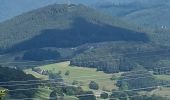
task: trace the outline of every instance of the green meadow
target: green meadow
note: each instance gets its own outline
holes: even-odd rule
[[[88,85],[91,82],[89,81],[94,81],[98,83],[101,90],[102,89],[103,89],[107,91],[111,91],[113,89],[117,89],[117,87],[115,85],[116,81],[114,81],[110,80],[110,79],[112,75],[113,74],[105,74],[105,73],[100,71],[96,71],[96,69],[94,68],[90,68],[80,67],[72,66],[68,65],[71,63],[68,61],[67,62],[63,62],[52,64],[41,66],[40,66],[36,68],[41,68],[42,70],[51,71],[54,73],[58,73],[60,70],[61,74],[62,78],[63,76],[64,81],[70,83],[71,85],[73,81],[78,81],[80,83],[84,90],[89,90]],[[48,79],[48,76],[44,75],[41,75],[35,72],[30,69],[28,69],[24,71],[28,74],[31,74],[37,77],[38,78],[44,79]],[[71,73],[67,76],[64,74],[68,71]],[[120,76],[120,74],[116,74],[114,75]]]

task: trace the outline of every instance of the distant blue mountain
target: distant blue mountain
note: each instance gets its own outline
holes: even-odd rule
[[[130,21],[137,24],[141,26],[144,26],[158,29],[159,28],[163,27],[161,26],[165,26],[169,28],[170,28],[170,23],[167,21],[170,20],[170,13],[169,15],[170,9],[170,0],[118,0],[120,1],[116,3],[114,2],[113,4],[109,3],[105,3],[97,5],[96,8],[100,10],[101,11],[108,13],[116,17],[122,18],[122,19]],[[128,2],[123,2],[126,1]]]

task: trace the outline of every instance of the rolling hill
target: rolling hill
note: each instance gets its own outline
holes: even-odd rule
[[[109,16],[109,15],[101,13],[91,8],[87,7],[83,5],[75,5],[55,4],[40,8],[32,11],[15,17],[13,19],[0,23],[0,46],[2,54],[8,53],[7,55],[9,59],[18,60],[33,60],[37,61],[46,60],[64,60],[71,60],[71,65],[83,66],[88,67],[94,67],[105,72],[109,73],[123,71],[127,71],[132,70],[139,67],[150,69],[158,67],[154,65],[164,60],[168,60],[170,58],[167,56],[163,56],[169,54],[169,50],[168,47],[163,46],[155,44],[156,42],[152,40],[155,34],[149,33],[144,33],[139,27],[125,21],[115,18]],[[155,57],[155,59],[148,60],[148,57],[142,57],[148,55],[152,56],[163,53],[164,55],[160,56]],[[147,53],[141,53],[147,51],[152,51],[157,49],[157,51]],[[1,57],[3,62],[6,57],[6,55]],[[138,57],[135,59],[129,59],[134,57]],[[131,55],[127,55],[127,53],[132,53]],[[118,58],[118,61],[113,60]],[[9,55],[13,55],[12,57]]]
[[[170,4],[169,0],[149,0],[151,1],[145,0],[131,0],[127,3],[123,2],[121,3],[115,4],[117,3],[111,4],[110,3],[98,5],[98,7],[96,7],[105,12],[111,13],[113,16],[120,17],[123,19],[131,21],[138,24],[139,25],[145,26],[153,28],[161,28],[161,26],[165,26],[170,27],[170,24],[166,21],[169,20],[169,15],[170,14],[166,13],[170,11]]]
[[[23,13],[39,8],[52,4],[57,3],[67,3],[67,0],[23,0],[17,0],[13,1],[9,0],[0,0],[0,22],[7,20],[15,16],[17,16]],[[135,4],[137,8],[141,7],[160,5],[163,3],[165,3],[169,1],[167,0],[150,0],[148,3],[148,0],[103,0],[105,1],[97,0],[92,0],[94,1],[88,0],[71,0],[69,1],[73,4],[83,4],[87,6],[93,7],[102,5],[102,7],[114,6],[112,5],[114,4],[118,5],[119,4],[130,4],[131,6],[131,3]],[[113,8],[112,11],[114,10]],[[122,13],[124,12],[119,12]],[[116,12],[115,14],[117,14]]]
[[[90,49],[88,49],[83,52],[79,54],[78,54],[71,59],[71,65],[81,66],[85,66],[91,68],[97,68],[98,71],[103,71],[107,73],[119,72],[124,71],[129,71],[137,69],[141,69],[146,68],[144,69],[152,70],[158,67],[169,67],[168,63],[170,59],[169,54],[170,54],[170,50],[169,47],[157,45],[157,44],[150,43],[128,42],[105,42],[103,43],[97,43],[89,45]]]
[[[120,2],[118,3],[104,3],[96,5],[95,7],[102,12],[107,13],[115,17],[117,17],[123,20],[127,20],[132,23],[137,25],[139,27],[144,29],[148,33],[152,33],[150,36],[152,41],[153,41],[158,44],[163,45],[170,46],[170,40],[169,42],[170,34],[170,23],[167,21],[170,20],[170,16],[168,12],[170,12],[170,1],[168,0],[149,0],[151,1],[145,0],[128,0],[128,2],[124,2],[127,0],[120,0]]]
[[[21,89],[22,87],[22,89],[26,88],[24,89],[29,88],[37,88],[38,86],[39,85],[30,86],[26,86],[16,85],[17,83],[15,82],[18,81],[35,80],[39,80],[38,79],[34,77],[35,76],[29,74],[25,74],[23,71],[9,68],[1,67],[0,65],[0,80],[1,78],[0,82],[1,84],[0,88],[2,87],[6,89],[11,90]],[[29,91],[10,91],[9,90],[8,95],[6,99],[10,99],[13,98],[13,99],[28,97],[33,97],[37,90],[31,90]],[[34,83],[32,82],[24,82],[28,84]],[[9,85],[14,85],[15,85],[15,87],[13,86],[13,87]],[[12,81],[14,82],[9,82]]]
[[[161,26],[165,26],[169,29],[170,25],[167,20],[170,18],[168,13],[170,10],[170,4],[169,0],[150,0],[148,3],[148,0],[104,0],[105,1],[97,0],[92,0],[94,1],[88,0],[84,1],[80,0],[70,0],[70,3],[73,4],[83,4],[87,6],[95,8],[96,10],[111,14],[111,15],[137,24],[138,26],[147,28],[148,27],[156,29],[160,29],[163,27]],[[67,1],[59,0],[24,0],[26,1],[20,0],[11,1],[9,0],[0,0],[0,5],[1,3],[0,10],[0,22],[7,20],[15,16],[17,16],[26,12],[39,8],[52,4],[56,3],[59,4],[63,3],[67,3]]]
[[[88,1],[77,0],[73,0],[75,4],[55,4],[40,8],[38,7],[46,5],[46,3],[35,1],[19,1],[9,3],[16,5],[20,2],[25,9],[19,10],[11,14],[11,17],[20,13],[27,11],[29,11],[6,21],[0,23],[0,91],[6,89],[7,93],[7,99],[34,99],[38,98],[43,99],[57,99],[58,97],[62,99],[75,100],[87,100],[91,97],[95,100],[100,98],[117,99],[138,99],[169,100],[168,95],[169,86],[168,71],[170,63],[170,45],[168,23],[166,20],[159,20],[157,16],[161,16],[160,18],[167,18],[168,14],[162,15],[161,17],[162,12],[167,13],[169,12],[167,0],[160,2],[160,0],[151,0],[148,5],[148,0],[124,0],[107,0],[103,2],[98,0],[91,1],[93,8],[87,7],[90,5]],[[101,13],[100,9],[105,12],[108,8],[111,12]],[[25,7],[31,5],[31,2],[35,2],[32,7]],[[4,0],[0,0],[1,4],[6,2]],[[88,6],[76,3],[82,2]],[[130,89],[134,89],[136,91],[127,91]],[[135,24],[130,23],[127,20],[134,22]],[[160,97],[165,95],[167,98]],[[112,16],[108,15],[111,13],[114,15]],[[97,6],[100,8],[93,9]],[[114,14],[112,11],[113,7],[114,9]],[[28,10],[36,9],[32,11]],[[38,80],[39,78],[43,80]]]
[[[56,3],[60,4],[61,3],[67,3],[67,0],[23,0],[25,1],[21,0],[17,0],[13,1],[9,0],[0,0],[0,22],[11,19],[12,17],[17,16],[23,13],[39,8],[52,4]],[[102,2],[99,0],[92,0],[94,1],[88,0],[70,0],[71,3],[78,4],[83,4],[91,6],[92,5],[97,4],[95,3]],[[101,1],[103,2],[109,2],[113,0],[105,0],[105,1]]]
[[[138,41],[147,42],[149,41],[149,37],[144,33],[134,31],[136,27],[132,27],[126,22],[121,21],[108,16],[109,15],[104,15],[90,8],[86,7],[82,5],[69,5],[69,6],[62,4],[55,4],[49,6],[32,11],[16,17],[10,20],[4,22],[0,24],[0,46],[1,50],[4,49],[8,49],[9,53],[11,51],[19,51],[32,49],[37,48],[51,47],[64,48],[80,46],[80,45],[88,43],[92,43],[108,41]],[[129,28],[134,29],[134,30],[129,30],[131,29]]]

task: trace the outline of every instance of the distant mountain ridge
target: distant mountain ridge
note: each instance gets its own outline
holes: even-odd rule
[[[122,3],[114,4],[102,4],[96,9],[100,9],[100,10],[110,14],[116,17],[123,18],[121,19],[128,20],[142,26],[145,26],[153,28],[161,28],[162,24],[164,26],[170,27],[170,24],[166,21],[169,20],[169,16],[168,12],[170,12],[170,1],[168,0],[149,0],[151,1],[145,0],[131,0],[127,3],[123,3],[123,0],[122,1]]]
[[[13,17],[29,11],[46,6],[51,4],[58,3],[66,3],[69,1],[65,0],[17,0],[13,1],[9,0],[0,0],[0,22],[7,20]],[[123,5],[130,5],[134,4],[136,6],[140,7],[140,6],[144,7],[148,6],[152,7],[158,5],[164,4],[168,5],[169,3],[169,1],[167,0],[150,0],[148,3],[148,0],[101,0],[70,0],[70,3],[73,4],[83,4],[87,6],[93,7],[102,5],[103,6]]]

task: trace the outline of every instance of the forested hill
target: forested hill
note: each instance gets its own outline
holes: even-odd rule
[[[0,67],[0,86],[1,84],[0,88],[2,87],[6,89],[8,89],[8,93],[9,97],[14,99],[15,97],[15,99],[20,98],[29,98],[33,97],[37,90],[21,91],[16,91],[16,89],[21,89],[36,88],[39,86],[37,85],[16,85],[19,84],[29,84],[34,83],[36,82],[26,81],[29,80],[39,80],[32,75],[27,74],[26,75],[23,71],[9,68],[5,67],[1,67],[1,64]]]
[[[26,50],[35,48],[50,47],[55,47],[59,48],[72,47],[78,46],[87,43],[92,43],[108,41],[137,41],[148,42],[149,40],[148,36],[144,33],[136,32],[132,30],[129,29],[132,29],[137,30],[137,28],[126,22],[118,20],[108,16],[109,15],[104,15],[90,8],[86,7],[82,5],[69,5],[59,4],[55,4],[49,6],[32,11],[16,17],[0,24],[0,46],[1,50],[6,50],[8,47],[9,51],[11,51]]]
[[[93,44],[89,45],[90,49],[87,50],[82,53],[77,55],[71,59],[71,65],[82,66],[88,67],[91,68],[97,68],[97,70],[106,72],[107,73],[117,72],[124,71],[129,71],[142,68],[146,68],[146,69],[150,70],[154,69],[158,67],[169,67],[169,64],[168,64],[170,57],[169,58],[170,51],[169,47],[162,46],[156,45],[152,43],[126,42],[107,42],[105,43],[101,43]]]

